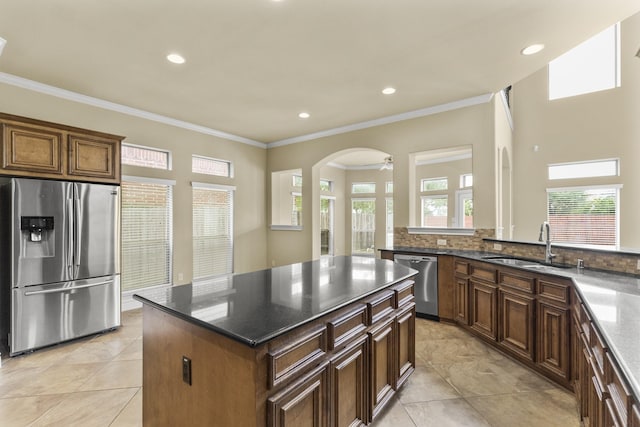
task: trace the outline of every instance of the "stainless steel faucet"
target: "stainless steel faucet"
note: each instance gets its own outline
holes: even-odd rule
[[[539,240],[541,242],[543,242],[543,233],[546,229],[546,243],[545,258],[545,262],[551,264],[556,255],[552,253],[550,233],[551,233],[551,229],[550,225],[548,221],[544,221],[541,225],[540,229]]]

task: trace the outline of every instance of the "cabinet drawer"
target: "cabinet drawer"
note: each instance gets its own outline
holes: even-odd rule
[[[582,330],[586,337],[588,343],[589,341],[590,343],[591,335],[590,337],[590,332],[591,318],[584,305],[580,303],[580,321]]]
[[[408,280],[392,287],[395,294],[395,308],[398,308],[412,302],[414,298],[414,283],[412,280]]]
[[[605,402],[605,413],[604,418],[605,422],[605,426],[623,427],[627,424],[621,424],[617,415],[616,409],[612,399],[607,399]]]
[[[469,265],[467,262],[455,261],[455,270],[454,270],[456,274],[467,275],[469,274]]]
[[[565,304],[569,304],[569,298],[570,286],[566,284],[554,282],[550,282],[545,280],[538,280],[538,295],[545,298]]]
[[[474,278],[484,280],[493,283],[497,283],[497,271],[495,268],[491,268],[488,264],[487,266],[482,265],[478,265],[470,264],[470,275]]]
[[[289,343],[283,347],[269,352],[268,357],[268,372],[269,388],[273,387],[294,376],[302,372],[305,368],[309,367],[325,355],[327,346],[327,328],[323,327],[313,330]]]
[[[604,366],[605,360],[605,355],[608,351],[608,348],[606,344],[600,334],[594,326],[593,323],[590,323],[590,346],[592,355],[596,362],[594,369],[597,368],[602,379],[605,372]]]
[[[371,325],[393,312],[395,308],[395,293],[391,290],[387,290],[381,292],[370,299],[366,301],[368,316],[368,324]]]
[[[533,293],[535,286],[535,279],[530,277],[523,276],[513,273],[499,271],[500,285],[508,286],[528,293]]]
[[[615,408],[619,420],[621,425],[627,425],[627,420],[629,419],[633,403],[633,398],[624,378],[617,366],[610,353],[607,353],[605,362],[606,366],[606,379],[607,387]]]
[[[330,351],[342,345],[366,329],[368,320],[367,313],[367,306],[363,304],[358,306],[354,309],[328,322],[328,347]]]

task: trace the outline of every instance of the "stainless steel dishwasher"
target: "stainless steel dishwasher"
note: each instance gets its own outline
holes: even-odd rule
[[[394,261],[398,263],[412,268],[420,272],[415,279],[416,316],[421,317],[435,319],[439,319],[438,314],[438,285],[437,262],[437,257],[433,256],[410,255],[394,254]]]

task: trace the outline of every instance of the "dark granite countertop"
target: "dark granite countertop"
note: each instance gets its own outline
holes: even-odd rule
[[[640,277],[626,274],[595,270],[546,266],[525,267],[514,265],[506,265],[495,260],[485,258],[500,255],[495,253],[434,248],[395,247],[384,249],[396,252],[404,252],[428,255],[451,255],[513,268],[520,268],[531,272],[547,274],[572,279],[574,284],[593,320],[626,377],[636,398],[640,398]]]
[[[134,295],[134,299],[182,319],[229,337],[250,346],[258,346],[276,337],[414,275],[417,271],[390,261],[366,257],[338,256],[249,273],[235,274],[201,282],[168,288],[166,295],[142,291]]]

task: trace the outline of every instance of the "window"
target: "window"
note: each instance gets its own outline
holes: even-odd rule
[[[333,190],[333,182],[329,180],[323,179],[321,179],[320,182],[320,187],[321,191],[330,192],[334,191]]]
[[[335,198],[331,197],[321,196],[320,203],[321,201],[320,210],[321,255],[334,255],[334,224],[335,202]]]
[[[473,194],[471,189],[465,189],[456,191],[456,208],[455,227],[462,228],[473,228]]]
[[[615,88],[620,86],[620,58],[619,23],[600,33],[557,58],[549,63],[548,71],[549,75],[549,99],[551,100]]]
[[[387,181],[385,184],[385,191],[387,194],[392,193],[393,193],[393,181]]]
[[[473,186],[473,175],[471,174],[464,174],[460,176],[460,188],[469,188]]]
[[[445,176],[445,178],[437,178],[421,179],[421,191],[424,192],[428,191],[447,190],[448,188],[448,180]]]
[[[352,199],[352,253],[356,255],[374,255],[375,239],[375,199]]]
[[[388,248],[392,248],[394,244],[394,234],[393,211],[393,198],[386,198],[385,202],[386,202],[386,223],[385,246]]]
[[[448,195],[439,195],[435,196],[425,196],[421,197],[421,227],[433,227],[444,228],[448,226],[447,220],[448,216],[447,206],[448,204]]]
[[[192,186],[193,246],[193,277],[198,279],[232,273],[233,269],[233,201],[234,187],[220,186],[193,182]]]
[[[291,210],[291,226],[302,226],[302,194],[294,192],[291,196],[291,203],[292,201]]]
[[[578,187],[547,190],[547,202],[548,220],[551,225],[552,241],[565,243],[607,246],[617,246],[619,242],[619,192],[620,186],[595,186],[593,187]]]
[[[217,159],[194,155],[192,155],[192,172],[196,173],[226,177],[232,177],[232,165],[229,161]]]
[[[302,187],[303,183],[302,176],[300,175],[293,175],[292,178],[292,186],[297,187]]]
[[[367,193],[375,193],[376,191],[376,184],[370,182],[366,183],[360,182],[356,182],[352,183],[352,194]]]
[[[169,151],[151,148],[142,146],[127,144],[123,143],[121,147],[121,160],[122,164],[168,170],[171,168],[170,161],[170,155]]]
[[[611,159],[609,160],[601,160],[586,162],[581,162],[557,164],[552,164],[548,166],[548,176],[549,180],[594,177],[617,176],[619,175],[619,159]]]
[[[132,177],[124,177],[121,186],[121,234],[122,256],[122,290],[130,290],[153,286],[171,284],[172,244],[172,186],[175,182]]]

